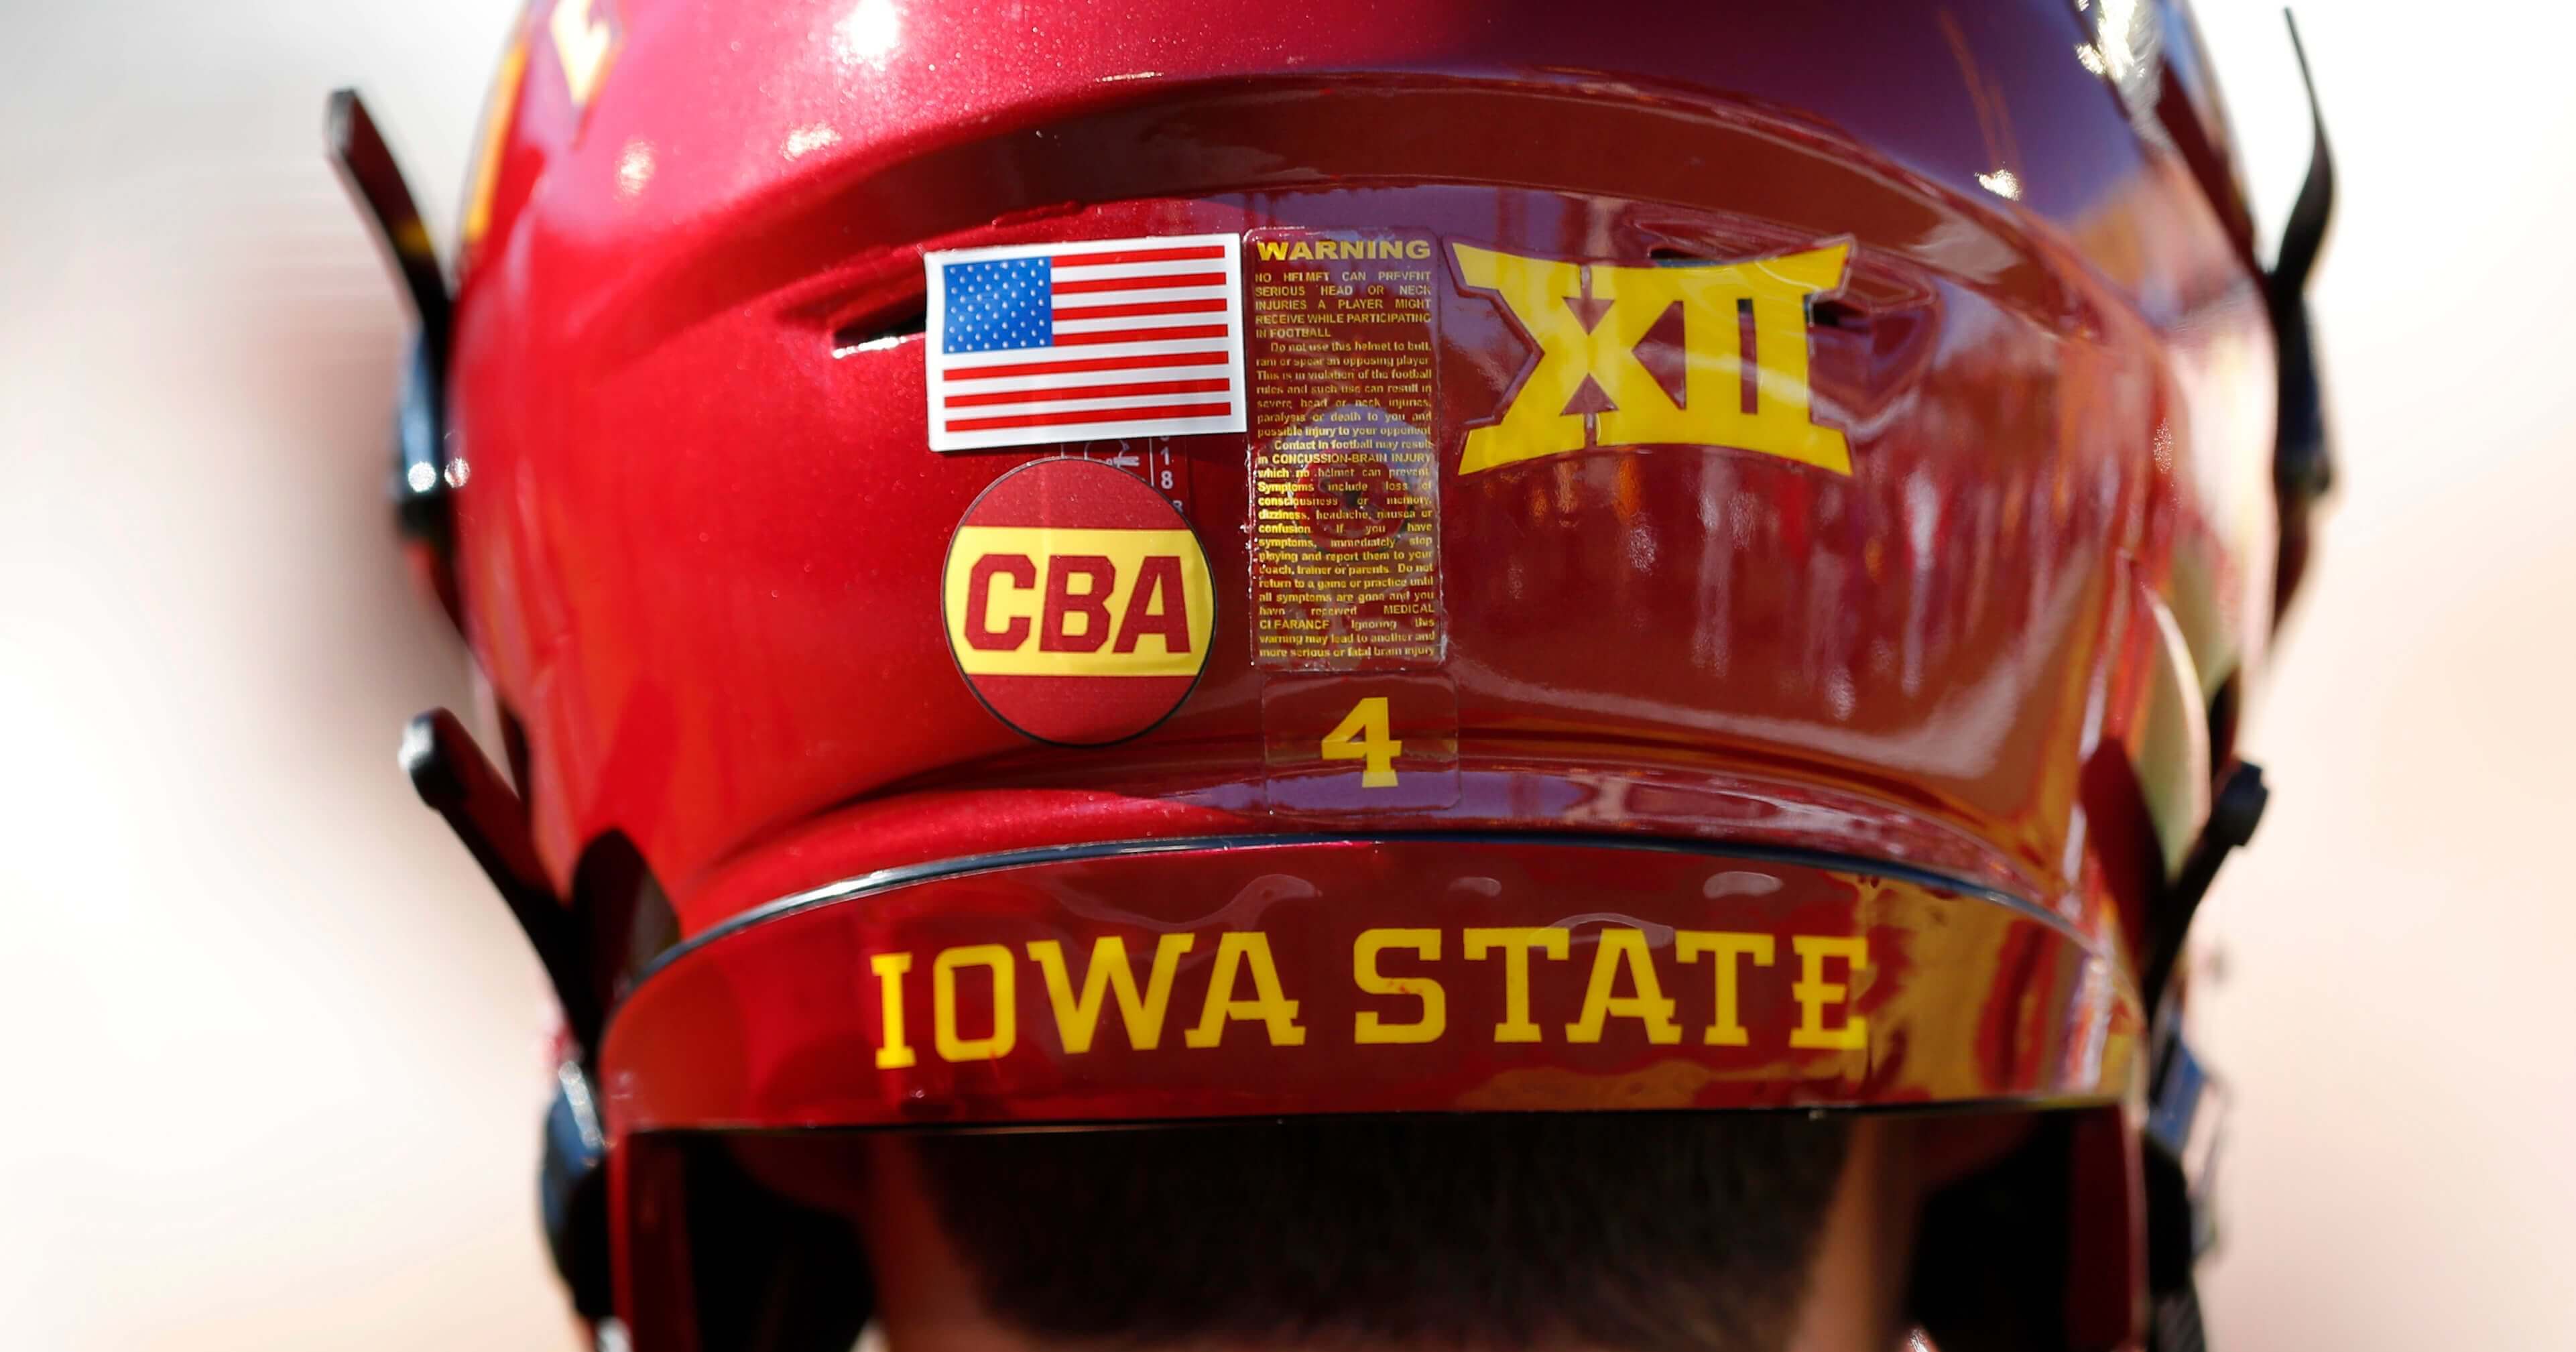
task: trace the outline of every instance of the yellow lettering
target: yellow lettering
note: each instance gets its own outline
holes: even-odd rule
[[[1542,928],[1469,928],[1463,931],[1465,955],[1469,960],[1483,960],[1489,952],[1500,949],[1505,961],[1506,1012],[1504,1020],[1494,1027],[1495,1043],[1541,1042],[1542,1032],[1529,1016],[1529,952],[1537,947],[1554,960],[1564,960],[1570,953],[1570,932],[1562,928]]]
[[[1191,531],[1030,526],[964,526],[955,535],[944,570],[942,597],[951,649],[962,671],[971,676],[1012,675],[1190,676],[1199,670],[1213,633],[1215,595],[1204,554]],[[1085,641],[1068,650],[1050,650],[1044,637],[1049,576],[1070,556],[1094,556],[1107,562],[1106,574],[1085,584],[1108,589],[1097,601],[1116,641],[1089,632],[1095,617],[1077,612],[1063,616],[1066,634]],[[1024,560],[1016,574],[989,567],[979,580],[977,563],[994,559]]]
[[[1841,284],[1848,244],[1734,264],[1630,267],[1528,258],[1453,243],[1461,284],[1494,294],[1539,350],[1539,360],[1494,423],[1468,431],[1460,464],[1461,474],[1596,445],[1680,444],[1731,447],[1795,460],[1842,474],[1850,473],[1847,440],[1839,430],[1814,423],[1809,379],[1807,303]],[[1675,305],[1682,309],[1683,396],[1678,404],[1637,356],[1637,347]],[[1587,416],[1564,409],[1587,378],[1612,403],[1586,435]],[[1570,302],[1587,298],[1606,305],[1588,331]],[[1753,409],[1745,410],[1742,388],[1745,365],[1754,366]],[[1753,351],[1743,351],[1738,310],[1752,318]]]
[[[1739,401],[1717,400],[1721,425],[1742,428],[1740,443],[1746,449],[1772,453],[1848,476],[1850,469],[1847,441],[1841,431],[1812,423],[1807,306],[1813,296],[1839,288],[1849,246],[1837,246],[1738,265],[1750,303],[1757,353],[1755,413],[1742,414]]]
[[[1362,932],[1355,943],[1353,961],[1355,982],[1363,993],[1381,995],[1409,995],[1420,1001],[1421,1017],[1411,1024],[1385,1025],[1376,1011],[1363,1010],[1356,1015],[1354,1043],[1425,1043],[1437,1040],[1445,1030],[1445,992],[1438,982],[1427,977],[1391,978],[1378,973],[1377,956],[1387,948],[1408,949],[1430,962],[1439,958],[1442,937],[1437,929],[1374,928]]]
[[[1738,975],[1740,960],[1748,957],[1758,966],[1772,965],[1777,947],[1772,935],[1734,932],[1676,931],[1676,952],[1681,963],[1694,963],[1704,954],[1715,957],[1715,1001],[1713,1021],[1702,1036],[1705,1046],[1746,1046],[1749,1037],[1738,1016]]]
[[[1432,244],[1428,239],[1402,239],[1374,237],[1354,239],[1329,238],[1289,241],[1263,239],[1251,241],[1257,257],[1264,262],[1302,261],[1349,261],[1402,260],[1427,261],[1434,256]]]
[[[1009,1053],[1016,1043],[1015,974],[1013,955],[1001,944],[985,944],[943,950],[934,958],[934,1041],[941,1058],[950,1061],[999,1059]],[[985,1038],[969,1039],[959,1036],[956,1006],[956,970],[962,966],[984,966],[992,972],[992,1032]]]
[[[1157,1047],[1178,958],[1193,946],[1193,935],[1165,934],[1158,941],[1144,993],[1140,998],[1122,936],[1104,936],[1096,939],[1079,998],[1073,993],[1060,942],[1052,940],[1028,942],[1027,953],[1038,965],[1047,988],[1063,1047],[1068,1054],[1087,1053],[1093,1042],[1106,991],[1114,991],[1131,1046],[1142,1051]]]
[[[1258,932],[1229,932],[1221,936],[1199,1025],[1184,1032],[1185,1045],[1192,1048],[1213,1048],[1220,1044],[1227,1020],[1258,1020],[1264,1022],[1271,1045],[1302,1045],[1306,1031],[1294,1022],[1299,1004],[1284,997],[1266,935]],[[1256,998],[1248,1000],[1233,999],[1233,990],[1239,970],[1248,966]]]
[[[1610,302],[1588,337],[1588,373],[1614,407],[1598,415],[1597,434],[1600,445],[1707,442],[1698,414],[1709,411],[1690,381],[1700,364],[1701,348],[1713,347],[1713,339],[1692,340],[1714,325],[1693,322],[1697,311],[1684,311],[1687,408],[1675,404],[1638,356],[1636,348],[1667,311],[1693,297],[1681,283],[1683,268],[1624,268],[1595,264],[1589,271],[1592,298]],[[1732,304],[1725,309],[1730,325],[1723,358],[1729,378],[1734,378],[1736,337]],[[1732,386],[1724,392],[1728,403],[1741,402]]]
[[[1606,928],[1597,936],[1595,957],[1583,1010],[1577,1021],[1565,1027],[1569,1043],[1599,1043],[1608,1016],[1639,1018],[1651,1044],[1672,1044],[1680,1041],[1680,1029],[1672,1018],[1676,1002],[1662,995],[1643,932],[1633,927]],[[1612,995],[1621,966],[1628,970],[1635,994],[1626,998]]]
[[[1846,982],[1868,966],[1866,938],[1860,937],[1795,936],[1791,942],[1801,961],[1800,979],[1790,988],[1801,1009],[1801,1023],[1790,1032],[1790,1045],[1799,1048],[1857,1049],[1867,1045],[1867,1020],[1861,1015],[1848,1013],[1841,1027],[1827,1028],[1822,1022],[1826,1006],[1848,1000],[1847,984],[1827,982],[1824,977],[1824,962],[1838,957],[1847,963]]]
[[[902,985],[902,977],[910,970],[911,958],[907,952],[872,955],[869,966],[881,985],[882,1042],[875,1054],[875,1066],[880,1069],[906,1068],[916,1064],[916,1054],[906,1041]]]
[[[1395,788],[1400,780],[1393,763],[1403,750],[1403,741],[1391,737],[1388,696],[1372,696],[1361,699],[1331,733],[1322,739],[1319,754],[1323,760],[1359,760],[1363,762],[1361,788]]]
[[[1583,449],[1586,443],[1583,415],[1562,413],[1589,373],[1589,337],[1569,301],[1582,297],[1581,269],[1577,264],[1525,258],[1453,242],[1452,248],[1463,285],[1496,294],[1540,351],[1539,359],[1494,424],[1467,432],[1459,473],[1471,473],[1534,457]]]

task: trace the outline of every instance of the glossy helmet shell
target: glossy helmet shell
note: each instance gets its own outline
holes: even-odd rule
[[[506,721],[543,868],[576,908],[647,878],[667,927],[635,946],[598,1068],[610,1150],[644,1130],[907,1121],[1113,1120],[1310,1109],[2136,1102],[2148,910],[2198,835],[2273,620],[2275,341],[2219,121],[2181,15],[2140,5],[2118,33],[2078,7],[1777,6],[1152,0],[1117,7],[564,1],[535,7],[512,44],[469,207],[449,381],[456,589],[467,633]],[[1429,242],[1428,504],[1439,632],[1431,657],[1356,647],[1318,665],[1264,657],[1256,541],[1290,511],[1255,482],[1276,441],[1254,429],[932,450],[926,253],[1198,237]],[[1211,615],[1202,660],[1169,716],[1097,746],[1029,736],[960,668],[944,570],[972,512],[1014,472],[1068,455],[1094,464],[1047,475],[1139,474],[1203,556]],[[1449,1040],[1397,1049],[1402,1073],[1370,1071],[1351,1039],[1350,951],[1365,928],[1512,926],[1603,930],[1606,915],[1662,955],[1691,924],[1772,936],[1779,959],[1742,989],[1776,1004],[1735,1063],[1692,986],[1676,1051],[1630,1016],[1592,1048],[1487,1041],[1509,1014],[1452,967]],[[1703,314],[1632,315],[1638,374],[1602,357],[1550,418],[1582,420],[1575,446],[1480,464],[1467,445],[1577,346],[1474,270],[1485,254],[1574,270],[1594,333],[1619,282],[1827,253],[1785,340],[1748,300],[1717,368],[1748,411],[1789,394],[1840,453],[1619,436],[1611,420],[1645,377],[1686,408]],[[1220,932],[1263,930],[1312,1036],[1297,1055],[1247,1021],[1218,1056],[1076,1062],[1023,943],[1126,934],[1141,974],[1155,934],[1196,929],[1171,1018],[1194,1026]],[[1019,972],[1016,1044],[931,1008],[932,962],[989,940]],[[1873,941],[1866,965],[1803,967],[1802,935]],[[1402,741],[1387,794],[1332,739]],[[1826,1047],[1787,1039],[1865,1013],[1868,1037]],[[1277,373],[1256,338],[1240,399]],[[1555,997],[1576,1018],[1585,960]],[[1378,698],[1387,727],[1341,726]]]

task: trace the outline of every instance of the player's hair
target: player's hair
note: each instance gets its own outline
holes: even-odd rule
[[[1438,1117],[1305,1119],[1061,1133],[922,1136],[912,1141],[942,1222],[995,1316],[1037,1337],[1137,1349],[1220,1341],[1511,1349],[1546,1340],[1641,1352],[1766,1352],[1785,1343],[1846,1151],[1845,1123],[1793,1115],[1532,1114]]]

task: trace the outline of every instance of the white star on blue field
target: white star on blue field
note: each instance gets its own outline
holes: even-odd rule
[[[1040,257],[943,264],[946,310],[942,352],[952,354],[1052,346],[1051,259]]]

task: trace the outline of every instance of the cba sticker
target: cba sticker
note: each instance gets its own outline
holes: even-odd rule
[[[1073,458],[1034,461],[1001,477],[969,508],[956,533],[943,570],[943,606],[949,645],[966,682],[991,712],[1023,735],[1054,744],[1092,746],[1119,741],[1150,729],[1182,702],[1205,665],[1213,629],[1214,597],[1206,559],[1186,520],[1146,483],[1109,465]]]

